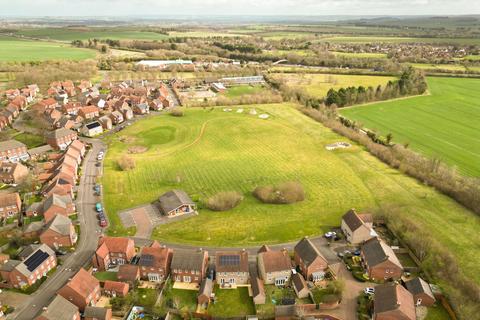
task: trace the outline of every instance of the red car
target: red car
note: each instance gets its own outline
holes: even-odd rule
[[[107,225],[107,221],[105,219],[101,219],[99,225],[102,227],[106,227]]]

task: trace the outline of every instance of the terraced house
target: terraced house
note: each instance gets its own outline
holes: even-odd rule
[[[93,258],[93,264],[99,271],[103,271],[107,270],[112,266],[118,265],[122,265],[130,262],[135,255],[135,251],[134,242],[132,239],[120,237],[101,237],[99,240],[97,249]]]
[[[76,132],[68,129],[62,128],[61,128],[50,132],[46,134],[46,142],[55,149],[65,150],[74,140],[77,140],[78,136]]]
[[[0,161],[7,161],[14,162],[25,161],[29,159],[29,156],[26,145],[18,141],[14,140],[8,140],[6,141],[0,142]]]
[[[21,210],[22,205],[20,197],[21,196],[17,193],[11,193],[9,194],[0,194],[0,218],[6,219],[7,218],[17,215]]]
[[[234,287],[237,285],[243,285],[248,283],[249,279],[249,273],[248,252],[244,250],[240,251],[220,251],[216,253],[215,260],[215,266],[217,283],[222,287]]]
[[[9,260],[0,266],[0,272],[2,279],[8,283],[11,286],[15,288],[24,288],[32,285],[43,277],[57,265],[56,255],[51,248],[44,244],[40,245],[31,245],[25,248],[20,254],[21,260]]]

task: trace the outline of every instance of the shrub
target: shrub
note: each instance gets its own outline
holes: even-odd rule
[[[177,107],[175,108],[174,108],[170,111],[170,115],[177,117],[182,117],[184,114],[183,110]]]
[[[126,171],[131,170],[135,168],[135,162],[133,158],[126,156],[124,156],[118,160],[118,164],[120,168],[122,171]]]
[[[265,203],[280,204],[288,204],[303,201],[305,197],[303,186],[298,182],[290,181],[292,182],[287,182],[274,186],[260,186],[256,188],[253,192],[253,194],[256,198]]]
[[[208,209],[215,211],[224,211],[229,210],[235,207],[240,203],[243,197],[239,192],[232,191],[227,192],[221,192],[207,199],[205,204]]]

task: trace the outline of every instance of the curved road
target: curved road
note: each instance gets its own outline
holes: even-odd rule
[[[99,175],[101,168],[95,166],[98,152],[105,148],[103,142],[99,140],[91,139],[87,141],[93,146],[86,155],[82,167],[82,174],[78,188],[76,203],[79,220],[80,230],[79,240],[75,252],[65,259],[63,265],[57,267],[57,271],[44,282],[38,290],[27,298],[22,305],[15,310],[7,319],[28,320],[32,319],[41,312],[43,307],[48,305],[54,297],[56,292],[81,268],[89,264],[96,248],[99,235],[103,232],[98,224],[97,215],[94,209],[96,201],[93,189],[96,182],[96,177]]]

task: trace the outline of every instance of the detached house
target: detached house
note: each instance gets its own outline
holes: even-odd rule
[[[29,156],[26,145],[18,141],[14,140],[9,140],[0,142],[0,161],[7,161],[14,162],[25,161],[29,159]]]
[[[299,268],[302,274],[306,280],[311,281],[316,281],[323,280],[326,271],[328,267],[328,263],[324,256],[320,253],[316,246],[308,238],[304,238],[294,247],[294,260],[296,264]]]
[[[196,208],[196,205],[184,191],[180,190],[172,190],[160,196],[159,201],[159,206],[160,210],[165,216],[169,217],[173,217],[195,212]]]
[[[122,265],[130,262],[135,255],[135,251],[134,242],[132,239],[120,237],[100,237],[97,249],[93,258],[93,265],[100,271],[105,271],[109,269],[111,265]]]
[[[277,286],[284,286],[290,279],[291,275],[292,265],[290,257],[287,250],[274,251],[269,248],[264,246],[259,253],[257,257],[258,261],[258,269],[261,276],[265,284],[274,284]]]
[[[43,213],[45,221],[49,222],[53,219],[58,215],[61,215],[68,218],[71,215],[75,213],[75,205],[73,202],[71,197],[67,195],[60,195],[53,193],[44,200],[43,207]]]
[[[249,277],[249,273],[248,252],[244,250],[240,251],[220,251],[216,253],[215,262],[215,266],[217,283],[222,287],[233,287],[237,285],[244,285],[248,283]]]
[[[361,255],[364,267],[366,268],[369,278],[378,281],[382,281],[390,279],[394,279],[395,280],[400,279],[403,273],[403,268],[400,262],[391,248],[381,240],[377,238],[372,238],[364,243],[361,247]]]
[[[62,215],[56,215],[46,226],[44,231],[40,234],[40,242],[45,244],[52,248],[56,249],[63,246],[70,247],[74,245],[77,241],[77,234],[70,218],[66,217]]]
[[[0,162],[0,182],[7,184],[17,184],[23,182],[29,174],[28,168],[20,163]]]
[[[347,241],[353,244],[359,244],[372,238],[378,236],[373,229],[372,217],[368,214],[358,215],[354,209],[350,209],[342,218],[341,228],[346,237]]]
[[[412,295],[409,291],[399,284],[391,283],[380,285],[375,287],[374,304],[374,309],[373,320],[416,320],[416,312]]]
[[[65,150],[72,142],[78,139],[78,136],[76,132],[68,129],[62,128],[47,133],[46,138],[47,143],[55,149]]]
[[[10,194],[1,193],[0,196],[0,218],[5,219],[13,216],[16,215],[21,212],[22,203],[20,197],[19,193],[8,193]]]
[[[24,288],[32,285],[45,276],[46,276],[49,271],[57,265],[55,253],[47,245],[43,244],[41,245],[32,245],[26,248],[20,254],[22,261],[16,260],[9,260],[0,266],[0,273],[3,280],[7,281],[8,284],[15,288]]]
[[[149,247],[142,247],[140,254],[140,258],[138,262],[138,266],[140,267],[140,275],[142,279],[148,279],[148,281],[156,282],[160,282],[164,280],[168,275],[170,271],[170,265],[172,258],[174,252],[170,249],[156,245]]]
[[[171,273],[172,277],[175,282],[194,283],[199,284],[202,282],[206,275],[208,264],[208,252],[201,250],[196,251],[194,250],[176,250],[173,256],[171,264]]]
[[[408,291],[413,295],[413,299],[416,306],[432,306],[436,300],[429,284],[421,278],[418,277],[413,279],[406,282],[405,285]]]
[[[101,295],[100,284],[98,280],[85,270],[82,267],[75,276],[63,287],[57,293],[67,300],[75,305],[83,312],[87,306],[94,306],[98,301]]]
[[[57,294],[54,299],[48,306],[35,320],[81,320],[80,315],[78,307],[73,304],[61,296]]]

